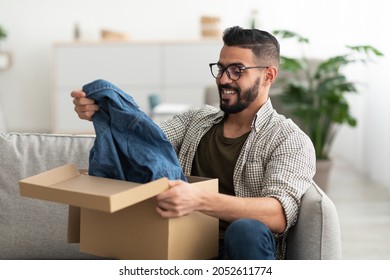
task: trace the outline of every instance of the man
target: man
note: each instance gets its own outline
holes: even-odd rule
[[[219,179],[219,194],[211,193],[194,188],[182,181],[170,181],[170,189],[156,196],[156,211],[164,218],[179,217],[197,210],[220,219],[221,240],[220,245],[220,258],[231,259],[283,259],[285,252],[285,237],[297,218],[301,197],[313,182],[312,179],[315,172],[315,155],[313,146],[309,138],[291,121],[278,114],[273,110],[269,96],[269,91],[277,76],[280,56],[279,44],[275,37],[265,31],[233,27],[225,30],[223,37],[224,44],[221,50],[218,62],[210,64],[211,71],[216,80],[220,98],[220,109],[208,106],[186,112],[160,124],[161,127],[176,150],[184,172],[192,175]],[[91,120],[98,107],[93,100],[86,98],[82,91],[73,91],[70,95],[74,98],[75,110],[81,119]]]

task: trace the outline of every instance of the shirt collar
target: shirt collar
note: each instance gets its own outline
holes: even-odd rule
[[[270,98],[267,99],[267,100],[259,110],[256,115],[252,123],[252,128],[256,130],[256,132],[259,132],[268,122],[274,111]]]

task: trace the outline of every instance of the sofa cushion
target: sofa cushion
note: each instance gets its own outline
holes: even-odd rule
[[[46,134],[14,133],[5,134],[0,132],[0,255],[0,259],[75,259],[92,258],[90,256],[79,252],[78,244],[68,244],[66,240],[68,206],[56,203],[21,197],[19,191],[19,180],[71,162],[81,169],[88,168],[89,151],[93,144],[94,136],[79,136]]]
[[[6,124],[4,115],[3,110],[3,106],[1,102],[1,99],[0,102],[0,131],[6,131]]]

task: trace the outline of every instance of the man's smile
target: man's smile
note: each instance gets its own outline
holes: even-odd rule
[[[233,95],[238,93],[238,90],[235,89],[230,87],[224,86],[220,86],[219,89],[221,97],[223,95]]]

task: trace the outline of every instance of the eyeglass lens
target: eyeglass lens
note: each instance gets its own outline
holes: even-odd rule
[[[236,65],[231,65],[226,68],[221,67],[220,65],[215,64],[211,66],[213,76],[218,79],[222,77],[223,73],[226,71],[229,78],[234,81],[239,79],[241,75],[241,68]]]

